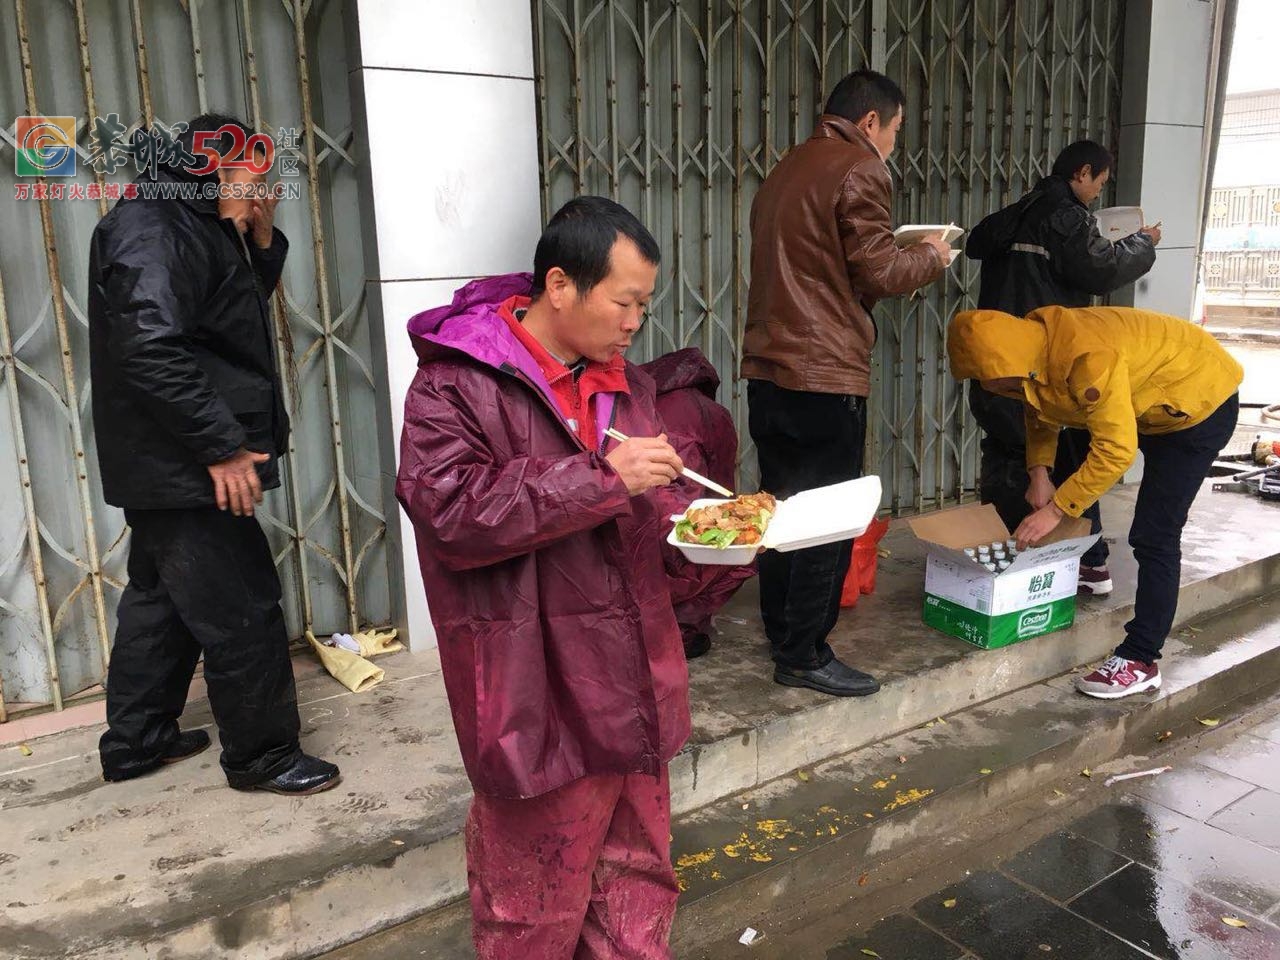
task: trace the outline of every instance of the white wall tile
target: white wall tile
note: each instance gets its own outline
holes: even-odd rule
[[[1195,266],[1195,250],[1191,248],[1166,248],[1163,244],[1158,250],[1157,260],[1151,271],[1135,285],[1134,306],[1186,318],[1190,315],[1196,277]]]
[[[1153,7],[1148,58],[1148,69],[1146,121],[1152,123],[1202,125],[1204,121],[1206,82],[1211,46],[1213,19],[1212,5],[1198,0],[1159,0]]]
[[[359,0],[357,7],[360,43],[357,63],[362,66],[522,77],[533,79],[533,57],[531,5],[527,0]]]
[[[369,135],[368,152],[376,220],[380,280],[393,280],[485,275],[529,268],[541,226],[534,90],[531,80],[366,69],[361,70]]]
[[[1199,128],[1146,125],[1142,172],[1141,205],[1148,224],[1162,221],[1162,243],[1172,247],[1189,247],[1197,245],[1200,227],[1197,217],[1203,130]]]

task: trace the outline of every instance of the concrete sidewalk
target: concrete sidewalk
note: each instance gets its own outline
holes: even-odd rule
[[[307,957],[452,901],[464,891],[460,830],[468,799],[434,652],[384,658],[389,680],[368,694],[350,695],[322,674],[299,681],[306,748],[341,763],[346,782],[328,795],[292,800],[226,790],[213,753],[128,784],[102,784],[93,749],[100,729],[74,731],[34,742],[30,758],[11,748],[0,753],[0,878],[7,892],[0,910],[0,957]],[[713,653],[691,665],[694,737],[672,766],[674,806],[685,812],[970,706],[1045,680],[1105,654],[1115,643],[1132,602],[1133,560],[1123,543],[1114,550],[1115,595],[1082,605],[1075,629],[995,651],[981,651],[926,629],[920,622],[924,554],[904,526],[896,524],[886,540],[878,591],[844,617],[831,641],[843,658],[882,677],[886,689],[870,700],[837,700],[772,684],[752,590],[746,590],[722,616]],[[1280,584],[1280,510],[1256,500],[1204,491],[1186,531],[1180,622],[1254,598]],[[1135,491],[1130,487],[1107,498],[1103,516],[1114,533],[1124,532]],[[207,705],[189,709],[188,724],[208,724]]]

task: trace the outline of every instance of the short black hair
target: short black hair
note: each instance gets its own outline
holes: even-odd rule
[[[247,139],[254,132],[245,122],[230,114],[204,113],[190,120],[186,129],[177,139],[189,150],[193,150],[195,134],[200,131],[213,132],[225,126],[239,127]],[[233,143],[230,135],[225,134],[216,139],[210,138],[205,142],[225,157],[232,147]]]
[[[555,213],[542,233],[535,250],[531,296],[535,299],[544,292],[547,272],[558,266],[575,285],[579,295],[584,295],[608,275],[611,249],[619,237],[625,237],[633,242],[646,261],[655,265],[660,262],[660,251],[656,240],[632,213],[618,203],[600,196],[582,196],[570,200]]]
[[[1086,165],[1090,166],[1094,179],[1114,167],[1114,157],[1108,149],[1093,140],[1081,140],[1068,145],[1058,155],[1053,164],[1052,175],[1071,180],[1080,169]]]
[[[906,98],[900,87],[888,77],[875,71],[864,69],[849,74],[837,83],[825,105],[824,112],[842,117],[857,123],[874,110],[886,124],[906,104]]]

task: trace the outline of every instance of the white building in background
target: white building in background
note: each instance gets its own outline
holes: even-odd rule
[[[1204,243],[1203,274],[1209,319],[1225,323],[1247,316],[1269,316],[1280,322],[1280,88],[1229,94],[1225,101]]]

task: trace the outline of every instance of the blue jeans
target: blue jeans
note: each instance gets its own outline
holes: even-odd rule
[[[1139,435],[1139,446],[1146,458],[1129,539],[1139,567],[1134,617],[1126,625],[1126,639],[1114,652],[1127,659],[1151,662],[1157,660],[1173,623],[1179,595],[1181,550],[1180,540],[1190,507],[1217,456],[1230,439],[1237,423],[1238,395],[1233,395],[1205,420],[1188,429],[1160,435]]]

